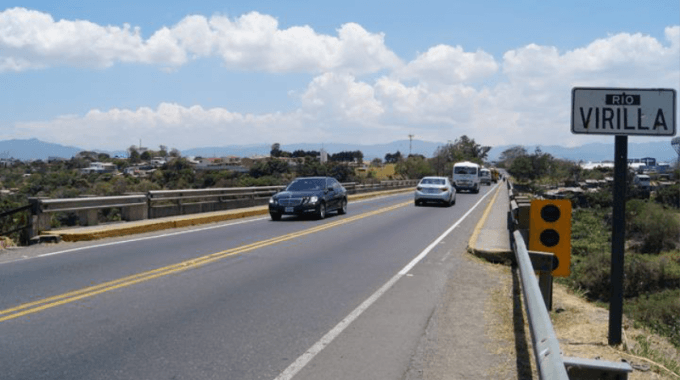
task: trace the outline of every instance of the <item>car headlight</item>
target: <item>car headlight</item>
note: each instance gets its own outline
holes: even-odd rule
[[[313,204],[317,203],[319,198],[317,196],[313,196],[309,198],[309,203]]]
[[[269,200],[269,204],[277,204],[277,200],[272,197]]]

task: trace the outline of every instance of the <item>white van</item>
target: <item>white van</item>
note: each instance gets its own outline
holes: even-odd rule
[[[480,183],[482,184],[491,185],[492,179],[491,171],[490,170],[485,168],[481,168],[480,171]]]
[[[465,161],[467,162],[461,162],[454,164],[453,171],[453,183],[457,191],[468,190],[474,193],[478,193],[480,188],[480,165],[475,163]]]

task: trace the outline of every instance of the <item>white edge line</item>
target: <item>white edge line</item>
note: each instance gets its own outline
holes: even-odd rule
[[[138,238],[114,242],[99,244],[53,252],[43,254],[32,257],[33,258],[39,258],[44,257],[77,251],[103,247],[122,244],[165,237],[213,229],[248,223],[260,220],[269,219],[268,218],[261,217],[263,218],[257,218],[217,225],[213,226],[191,229],[191,230],[167,233],[158,235]],[[16,260],[3,263],[4,264],[24,260]],[[32,258],[27,258],[27,260]]]
[[[269,219],[269,217],[260,217],[258,218],[250,218],[246,220],[211,226],[191,229],[191,230],[167,233],[153,236],[131,239],[121,241],[99,244],[88,246],[69,249],[37,255],[32,257],[25,257],[15,260],[0,263],[1,265],[34,259],[78,251],[116,245],[140,241],[160,238],[189,233],[198,232],[211,229],[220,228],[262,220]],[[367,201],[389,197],[390,195],[383,196],[359,200],[351,203],[362,203]]]
[[[273,380],[290,380],[299,372],[318,354],[336,338],[355,320],[376,301],[394,285],[398,280],[406,274],[418,263],[440,242],[458,226],[487,196],[493,192],[494,187],[488,192],[471,208],[455,223],[408,264],[347,316],[302,355],[298,358]]]

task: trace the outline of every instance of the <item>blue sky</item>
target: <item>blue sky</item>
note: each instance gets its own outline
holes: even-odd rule
[[[496,146],[510,144],[571,146],[614,139],[570,134],[570,89],[575,86],[601,87],[680,88],[680,4],[677,0],[641,1],[451,1],[393,2],[372,0],[333,2],[297,1],[267,1],[231,2],[219,1],[164,2],[124,1],[26,1],[0,9],[0,140],[32,138],[89,149],[118,150],[140,143],[153,148],[163,145],[180,149],[237,144],[348,143],[374,144],[406,139],[410,133],[425,141],[446,142],[465,134],[484,145]],[[630,141],[649,141],[649,137],[636,137]]]

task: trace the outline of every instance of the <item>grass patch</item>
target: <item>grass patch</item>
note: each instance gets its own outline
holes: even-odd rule
[[[673,373],[677,376],[680,376],[680,363],[674,360],[669,359],[668,357],[654,349],[651,344],[648,337],[640,335],[635,338],[637,345],[630,351],[635,355],[652,360],[655,363],[649,363],[653,366],[660,364],[664,366],[664,369]],[[653,372],[660,373],[659,367]]]
[[[680,347],[680,289],[670,289],[654,293],[641,295],[624,303],[624,312],[633,320],[640,321],[647,326],[660,335],[667,336],[676,347]]]

